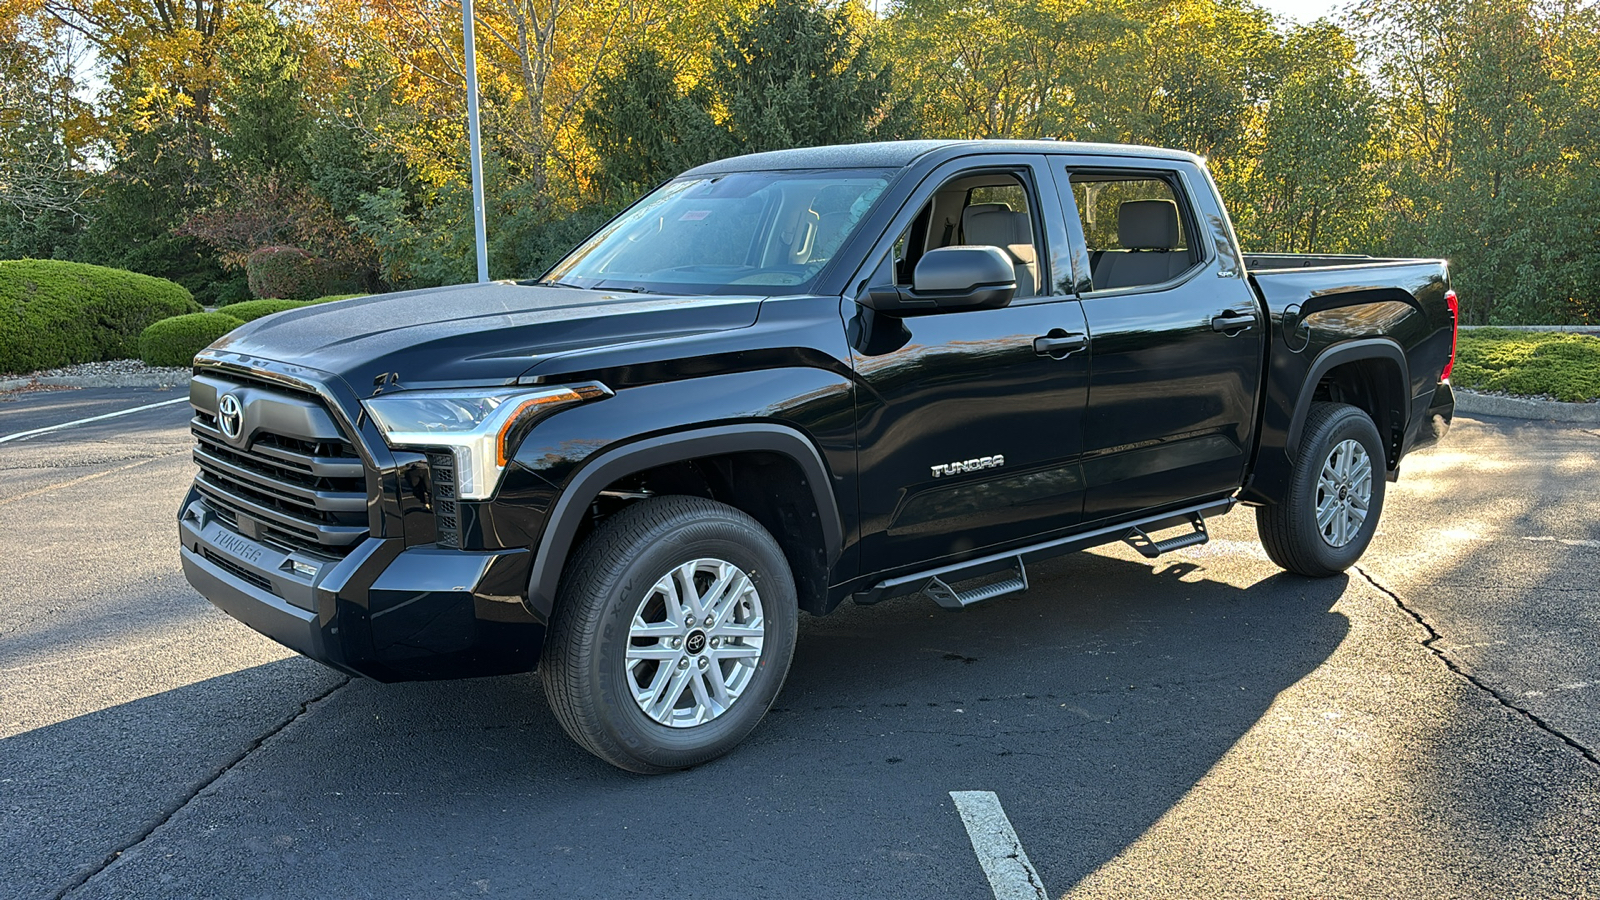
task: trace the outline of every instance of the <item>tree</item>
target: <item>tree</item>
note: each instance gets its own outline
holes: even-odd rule
[[[805,0],[768,0],[748,15],[733,16],[719,41],[708,81],[726,112],[725,126],[740,149],[747,152],[898,137],[910,129],[905,108],[892,100],[892,67],[875,59],[872,43],[861,20],[864,9],[850,2],[833,5]]]
[[[1385,145],[1389,200],[1384,224],[1395,252],[1449,256],[1467,323],[1558,322],[1571,318],[1591,293],[1597,254],[1594,224],[1600,201],[1592,192],[1594,136],[1588,127],[1594,124],[1595,11],[1591,8],[1552,0],[1368,0],[1355,11],[1360,36],[1383,61],[1377,66],[1390,129]]]
[[[1378,119],[1377,98],[1359,67],[1355,45],[1338,27],[1324,21],[1294,30],[1287,41],[1284,56],[1289,67],[1271,95],[1264,121],[1258,165],[1250,177],[1244,208],[1237,210],[1240,228],[1256,250],[1284,252],[1360,252],[1371,248],[1377,193],[1373,160]]]
[[[96,124],[87,104],[77,98],[69,43],[48,22],[20,14],[0,27],[0,257],[49,256],[74,241],[74,233],[86,219],[85,196],[91,180],[84,159]]]
[[[234,168],[258,175],[279,172],[299,174],[304,170],[304,148],[311,126],[310,110],[300,69],[305,50],[303,38],[260,3],[243,3],[234,10],[219,52],[218,143]]]
[[[718,126],[709,110],[714,100],[704,84],[684,93],[677,87],[682,73],[656,49],[644,46],[629,55],[617,73],[600,77],[582,118],[584,134],[598,158],[597,175],[598,194],[607,204],[629,200],[666,178],[695,165],[729,154],[733,145],[729,135]]]

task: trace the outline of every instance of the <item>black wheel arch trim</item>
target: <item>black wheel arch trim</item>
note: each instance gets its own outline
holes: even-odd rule
[[[564,565],[581,522],[601,490],[618,479],[645,469],[695,458],[745,452],[773,452],[793,460],[805,474],[816,507],[824,539],[827,563],[830,567],[838,560],[844,544],[844,530],[830,475],[822,457],[813,442],[796,428],[770,423],[747,423],[699,428],[638,440],[604,451],[584,463],[561,492],[551,511],[535,552],[527,599],[528,610],[541,621],[549,621]]]
[[[1411,412],[1410,396],[1411,386],[1409,363],[1403,349],[1395,341],[1385,338],[1365,338],[1339,343],[1325,350],[1315,359],[1303,381],[1295,409],[1286,434],[1286,449],[1291,458],[1297,457],[1305,421],[1311,408],[1317,385],[1328,372],[1341,365],[1371,359],[1379,359],[1394,363],[1399,370],[1401,395],[1395,399],[1395,414],[1399,416],[1400,434],[1405,434],[1410,424]]]

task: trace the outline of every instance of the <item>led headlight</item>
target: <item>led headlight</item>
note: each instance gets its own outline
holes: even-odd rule
[[[566,406],[611,395],[603,385],[591,384],[543,388],[507,388],[472,390],[421,390],[382,395],[361,401],[391,448],[447,448],[455,456],[458,497],[471,500],[487,499],[494,491],[509,460],[507,441],[531,422]]]

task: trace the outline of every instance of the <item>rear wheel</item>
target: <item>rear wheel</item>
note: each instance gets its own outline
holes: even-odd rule
[[[1256,509],[1259,537],[1270,558],[1285,570],[1308,576],[1325,577],[1345,571],[1359,559],[1375,532],[1383,504],[1385,485],[1383,448],[1379,434],[1368,414],[1354,406],[1340,403],[1314,402],[1305,424],[1287,495],[1278,503]]]
[[[689,767],[727,753],[755,727],[775,699],[791,662],[798,619],[794,582],[780,547],[755,520],[733,507],[696,497],[665,497],[634,504],[603,523],[576,553],[564,578],[540,666],[541,679],[555,716],[571,737],[600,758],[630,771],[653,773]]]

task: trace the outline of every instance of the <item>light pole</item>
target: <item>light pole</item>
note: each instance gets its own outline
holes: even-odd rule
[[[490,281],[488,265],[479,119],[477,74],[475,48],[473,0],[463,0],[464,38],[471,175],[478,283]]]

